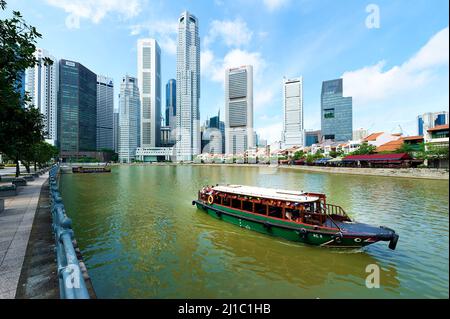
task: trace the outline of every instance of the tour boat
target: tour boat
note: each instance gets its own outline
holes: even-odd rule
[[[198,199],[191,203],[210,215],[244,228],[302,243],[327,247],[357,248],[362,247],[381,241],[388,241],[390,249],[395,250],[399,236],[391,229],[383,226],[377,227],[352,221],[341,207],[327,203],[325,194],[255,187],[239,185],[218,185],[203,187],[198,193]]]
[[[107,166],[91,166],[85,167],[82,166],[78,167],[73,167],[72,170],[73,173],[109,173],[111,172],[111,168]]]

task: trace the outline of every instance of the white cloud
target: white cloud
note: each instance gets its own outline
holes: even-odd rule
[[[177,22],[169,21],[155,20],[143,23],[133,25],[129,28],[131,29],[130,34],[133,35],[142,35],[144,32],[146,37],[147,36],[155,37],[162,48],[165,52],[172,55],[176,54],[176,43],[177,38],[178,26]]]
[[[235,19],[234,21],[230,20],[225,20],[221,21],[217,20],[212,21],[208,35],[205,37],[204,44],[206,48],[217,39],[221,39],[227,46],[232,47],[239,47],[246,44],[251,40],[253,33],[247,26],[246,22],[240,19]]]
[[[276,121],[276,123],[272,124],[262,127],[256,129],[257,133],[261,136],[259,137],[267,140],[269,144],[280,140],[281,138],[282,126],[282,122],[280,121]]]
[[[401,65],[396,65],[385,71],[386,61],[381,61],[373,65],[364,67],[354,71],[345,72],[342,76],[344,80],[344,94],[348,96],[353,96],[354,102],[360,107],[371,103],[414,92],[432,81],[436,73],[449,64],[449,28],[447,27],[436,34],[412,57]]]
[[[288,4],[290,0],[263,0],[264,4],[269,11],[273,11],[278,9]]]
[[[98,23],[108,14],[113,12],[126,19],[136,16],[140,13],[142,6],[142,0],[129,0],[125,1],[121,0],[45,0],[49,5],[63,9],[68,15],[65,20],[67,28],[79,28],[81,18],[90,20],[94,23]]]
[[[270,88],[265,87],[267,88],[261,89],[260,89],[254,92],[254,109],[256,110],[260,110],[266,107],[266,106],[270,106],[273,102],[275,97],[275,92]]]

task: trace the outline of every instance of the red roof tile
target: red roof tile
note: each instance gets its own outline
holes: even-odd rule
[[[383,152],[390,151],[394,151],[398,149],[402,146],[403,142],[403,140],[401,137],[400,139],[391,141],[381,145],[378,148],[377,146],[376,152]]]
[[[399,160],[405,160],[410,159],[410,156],[406,153],[395,153],[393,154],[381,154],[359,155],[351,155],[347,156],[342,160],[347,161],[378,161]]]
[[[376,133],[373,133],[363,139],[363,141],[375,141],[378,137],[384,133],[385,132],[380,132]]]
[[[440,125],[436,126],[433,128],[428,129],[427,131],[430,132],[434,131],[447,130],[449,129],[449,124],[444,124],[446,125]]]

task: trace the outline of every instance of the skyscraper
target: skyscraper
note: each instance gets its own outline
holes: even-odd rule
[[[114,111],[113,116],[113,150],[117,153],[118,153],[119,147],[119,112]]]
[[[97,150],[100,151],[104,149],[113,150],[114,148],[113,125],[114,94],[114,89],[113,80],[114,79],[99,75],[97,77]]]
[[[131,163],[135,158],[136,150],[138,146],[138,131],[139,127],[138,123],[139,117],[140,101],[138,85],[138,81],[136,78],[126,75],[122,80],[119,97],[119,149],[118,153],[120,162],[125,163]]]
[[[435,127],[436,126],[441,125],[448,124],[449,121],[448,116],[448,112],[446,111],[442,111],[440,112],[430,112],[420,115],[417,117],[418,121],[418,135],[422,136],[426,135],[427,130]]]
[[[138,81],[140,96],[140,103],[141,107],[140,114],[140,147],[156,147],[160,145],[161,110],[161,50],[156,40],[152,39],[139,39],[137,45],[137,59]]]
[[[165,126],[169,127],[169,143],[173,145],[176,140],[176,79],[170,79],[166,85],[166,97],[165,120]]]
[[[182,13],[178,20],[177,68],[176,87],[176,152],[177,160],[192,161],[194,155],[200,154],[201,149],[199,98],[200,100],[200,42],[198,24],[198,19],[187,11]]]
[[[167,82],[166,87],[166,97],[165,118],[165,126],[167,126],[174,130],[176,126],[176,81],[175,79],[171,79]]]
[[[304,127],[303,106],[303,77],[292,79],[284,79],[283,82],[283,129],[283,142],[285,147],[303,146],[303,131]]]
[[[352,139],[352,133],[353,129],[352,122],[352,97],[343,97],[343,79],[336,79],[334,80],[324,81],[322,85],[321,100],[321,132],[323,139],[327,140],[342,141],[347,141]]]
[[[62,157],[66,157],[79,156],[81,152],[89,152],[96,151],[97,102],[97,75],[79,63],[63,59],[59,61],[59,81],[58,104],[58,143]]]
[[[237,68],[226,69],[225,77],[225,152],[228,154],[242,154],[248,149],[254,147],[253,116],[253,67],[250,65]]]
[[[38,62],[34,67],[26,70],[26,91],[28,92],[31,99],[31,104],[38,109],[43,116],[44,120],[44,127],[45,133],[44,137],[52,143],[55,143],[57,136],[57,107],[58,71],[59,67],[56,59],[45,50],[40,48],[35,51],[34,55]],[[50,65],[46,65],[43,60],[44,58],[48,58],[54,62]]]

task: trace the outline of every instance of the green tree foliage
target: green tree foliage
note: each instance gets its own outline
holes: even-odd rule
[[[367,143],[368,142],[364,142],[358,149],[351,153],[351,155],[363,155],[374,154],[376,150],[376,147]]]
[[[297,160],[305,158],[306,155],[304,151],[302,150],[298,150],[300,151],[295,152],[293,156],[293,160]]]
[[[329,152],[329,156],[333,158],[339,157],[343,155],[343,152],[341,151],[333,151],[333,150]]]
[[[43,124],[42,117],[38,110],[30,106],[25,109],[25,103],[29,104],[30,99],[27,93],[24,97],[20,93],[22,88],[21,77],[23,73],[27,68],[32,67],[38,62],[33,55],[36,49],[36,42],[41,36],[34,27],[27,24],[19,12],[13,10],[11,19],[0,20],[0,152],[4,154],[9,158],[13,159],[16,164],[16,176],[20,175],[19,165],[19,161],[23,159],[26,163],[26,158],[35,144],[43,141]],[[0,9],[5,11],[6,5],[6,1],[0,0]],[[51,60],[45,59],[44,63],[51,64]]]
[[[425,149],[426,149],[425,154],[425,158],[428,159],[449,159],[449,147],[447,146],[433,144],[431,143],[427,143]]]

